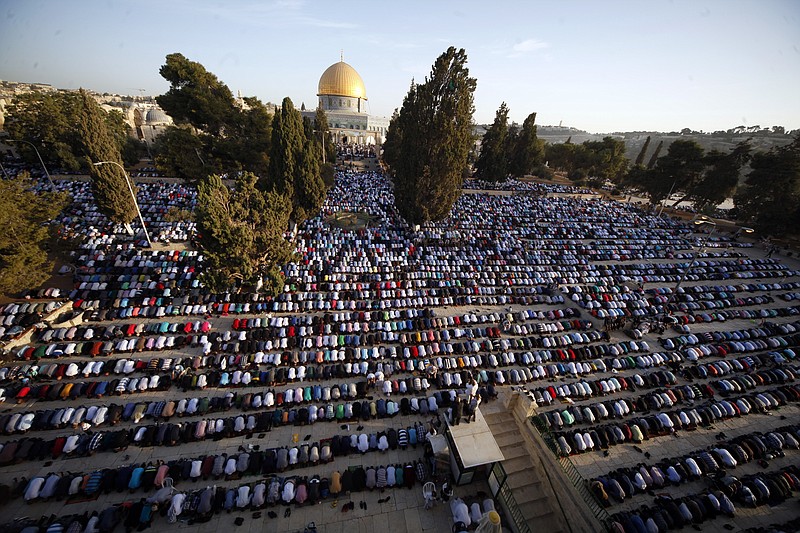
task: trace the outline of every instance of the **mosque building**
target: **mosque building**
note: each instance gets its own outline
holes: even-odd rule
[[[360,74],[351,66],[342,60],[328,67],[323,73],[318,84],[318,107],[325,111],[331,134],[337,143],[369,145],[378,145],[383,143],[389,123],[389,118],[369,115],[366,89]],[[304,115],[314,119],[315,110],[303,111]]]

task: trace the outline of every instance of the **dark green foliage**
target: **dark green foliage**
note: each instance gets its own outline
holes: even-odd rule
[[[189,124],[212,135],[221,135],[229,123],[231,111],[236,107],[233,95],[227,86],[218,80],[216,76],[209,72],[199,63],[189,60],[180,53],[166,55],[166,62],[160,69],[161,76],[171,84],[167,93],[157,97],[157,102],[173,119],[178,124]]]
[[[46,164],[71,171],[88,170],[82,150],[83,146],[78,125],[83,106],[81,94],[77,92],[51,92],[47,93],[27,93],[16,96],[6,111],[7,117],[5,127],[11,139],[28,141],[35,145]],[[118,150],[126,153],[126,162],[137,163],[140,152],[139,144],[130,134],[130,129],[119,111],[106,112],[97,106],[108,131]],[[38,168],[40,163],[33,148],[24,143],[16,143],[15,148],[28,163]]]
[[[298,224],[315,215],[324,202],[326,190],[320,171],[321,158],[321,144],[313,141],[313,128],[310,121],[306,126],[299,111],[295,109],[291,100],[287,97],[283,100],[281,108],[275,115],[273,123],[269,171],[264,182],[266,190],[272,190],[291,199],[291,209],[290,220]]]
[[[663,147],[663,141],[664,140],[660,141],[655,150],[648,163],[647,168],[650,169],[654,168],[657,160]]]
[[[258,179],[253,173],[244,173],[237,177],[234,189],[229,189],[216,174],[209,176],[198,182],[198,203],[196,214],[200,234],[199,243],[204,251],[205,263],[201,280],[213,291],[225,290],[238,283],[253,284],[261,277],[264,282],[264,290],[275,295],[283,288],[283,277],[279,268],[292,259],[292,247],[282,234],[288,225],[290,202],[287,197],[273,192],[263,192],[256,187]]]
[[[579,145],[568,143],[545,145],[545,157],[551,167],[565,171],[569,176],[580,170],[580,175],[602,181],[606,180],[615,181],[621,180],[627,169],[628,161],[624,154],[625,150],[625,142],[611,137],[605,137],[600,141],[587,141]]]
[[[534,172],[544,161],[544,142],[537,137],[537,128],[535,123],[536,113],[531,113],[523,123],[522,128],[516,136],[513,136],[513,146],[509,168],[510,173],[516,177],[523,177]]]
[[[587,157],[586,159],[588,166],[583,166],[588,172],[590,176],[609,181],[616,182],[620,180],[627,170],[628,161],[625,155],[625,145],[624,141],[615,139],[612,137],[608,136],[599,141],[588,141],[583,143]]]
[[[391,120],[384,147],[384,161],[389,167],[394,180],[395,203],[401,215],[411,224],[444,219],[461,193],[468,154],[473,143],[472,129],[473,95],[476,85],[475,79],[469,77],[466,52],[451,47],[434,62],[430,76],[420,85],[412,84],[401,109]]]
[[[155,141],[154,149],[156,166],[166,175],[189,180],[196,180],[208,174],[222,171],[222,169],[216,166],[217,160],[211,157],[207,162],[202,155],[206,149],[200,136],[192,132],[188,127],[180,126],[169,126]]]
[[[685,200],[692,200],[696,208],[700,210],[718,205],[733,193],[738,182],[741,169],[749,160],[751,147],[748,141],[739,144],[734,150],[727,154],[716,150],[705,153],[699,144],[691,140],[676,140],[669,147],[666,155],[658,159],[654,168],[646,168],[637,164],[627,173],[625,184],[640,188],[650,197],[651,203],[658,204],[671,192],[682,194],[674,203],[674,206]]]
[[[495,119],[484,135],[481,144],[480,153],[475,165],[476,177],[491,182],[496,182],[506,180],[508,173],[508,165],[510,153],[508,119],[509,110],[505,102],[502,102],[496,113]]]
[[[565,142],[566,143],[548,144],[545,145],[545,157],[550,167],[556,169],[564,171],[569,175],[575,167],[575,155],[578,145]]]
[[[53,264],[47,257],[46,246],[51,237],[50,229],[46,224],[55,218],[69,201],[67,193],[48,193],[37,194],[31,191],[33,183],[28,174],[23,171],[16,178],[0,180],[0,226],[4,229],[0,234],[0,293],[9,294],[17,294],[23,290],[37,288],[49,279]]]
[[[85,166],[89,171],[92,181],[92,191],[99,210],[113,222],[126,224],[131,222],[138,214],[122,169],[112,163],[94,167],[93,163],[107,161],[122,164],[119,147],[116,143],[104,119],[104,112],[88,93],[81,89],[80,94],[80,107],[79,134],[82,152],[85,157]]]
[[[745,223],[752,224],[761,234],[779,236],[788,235],[797,235],[800,224],[800,134],[788,145],[774,148],[768,152],[762,152],[754,154],[750,163],[751,170],[746,179],[743,187],[739,187],[735,202],[740,217]]]
[[[329,162],[325,162],[320,167],[320,172],[324,185],[329,189],[335,185],[335,168],[333,164]]]
[[[642,166],[646,155],[647,150],[649,147],[651,140],[651,136],[647,136],[646,140],[641,149],[635,161],[634,166]]]
[[[737,145],[729,154],[716,150],[712,150],[704,155],[705,173],[686,193],[686,196],[694,201],[695,208],[699,211],[703,211],[706,207],[714,207],[723,202],[734,193],[738,184],[742,167],[750,160],[752,147],[747,139]]]
[[[249,97],[243,99],[244,106],[238,105],[229,88],[200,64],[189,60],[180,54],[170,54],[161,68],[160,73],[170,84],[170,90],[157,98],[158,103],[176,122],[178,128],[170,128],[157,140],[155,157],[158,168],[169,175],[195,180],[214,173],[233,173],[243,170],[265,175],[268,169],[272,121],[272,117],[266,106],[257,98]]]

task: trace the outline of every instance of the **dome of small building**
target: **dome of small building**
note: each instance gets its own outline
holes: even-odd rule
[[[340,61],[327,68],[320,78],[318,86],[318,96],[326,95],[359,98],[365,100],[367,99],[365,86],[362,79],[355,69],[343,61]]]
[[[152,108],[147,111],[145,119],[147,124],[166,124],[170,122],[169,118],[164,111],[159,108]]]

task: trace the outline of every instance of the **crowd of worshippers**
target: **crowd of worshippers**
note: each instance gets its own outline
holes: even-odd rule
[[[342,158],[356,157],[360,159],[367,158],[376,158],[376,148],[374,144],[348,143],[340,142],[336,144],[337,157]]]
[[[287,285],[279,298],[269,298],[253,294],[207,295],[198,284],[196,273],[203,259],[197,252],[161,253],[141,252],[131,246],[113,250],[118,258],[110,264],[105,249],[115,241],[116,234],[102,223],[100,214],[78,202],[64,218],[67,230],[89,233],[82,250],[74,259],[81,265],[80,283],[69,297],[91,304],[116,294],[110,305],[98,305],[121,317],[265,311],[288,312],[466,305],[495,305],[548,303],[562,296],[545,294],[547,286],[605,284],[609,278],[639,279],[643,282],[672,282],[682,274],[681,264],[593,266],[595,260],[667,257],[667,250],[684,249],[688,246],[675,222],[649,217],[632,207],[613,203],[560,198],[537,199],[464,194],[443,229],[425,226],[418,233],[405,226],[393,208],[388,183],[375,173],[341,175],[323,207],[323,215],[306,222],[297,238],[300,261],[286,265]],[[663,303],[637,298],[634,306],[628,300],[586,301],[583,293],[580,303],[598,317],[641,314],[654,315],[662,311]],[[738,277],[756,272],[763,278],[779,268],[778,262],[759,264],[726,258],[726,250],[709,254],[722,259],[695,267],[699,276],[701,267],[723,277]],[[378,223],[362,230],[350,231],[328,227],[324,215],[348,209],[362,210],[377,218]],[[174,185],[154,184],[152,190],[143,187],[141,201],[156,223],[165,204],[154,201]],[[190,210],[195,199],[190,189],[178,189],[174,202]],[[68,185],[74,197],[82,199],[90,194],[87,185]],[[541,217],[549,217],[546,227],[530,224]],[[611,240],[618,244],[616,249],[603,247]],[[183,225],[180,230],[188,235],[194,229]],[[125,297],[124,290],[133,291],[134,297]],[[180,240],[180,236],[170,233],[170,240]]]
[[[749,475],[731,475],[727,470],[752,461],[757,462],[764,469],[769,468],[768,459],[785,456],[785,450],[797,450],[799,446],[800,430],[797,426],[787,426],[765,434],[748,433],[729,440],[723,433],[717,434],[718,443],[707,449],[697,450],[681,457],[667,458],[655,464],[642,463],[632,467],[618,469],[589,481],[589,487],[600,503],[611,510],[614,506],[627,500],[635,500],[654,491],[662,491],[667,487],[707,478],[710,488],[680,497],[664,495],[658,497],[653,505],[644,505],[635,510],[615,513],[611,518],[626,530],[634,531],[643,526],[648,530],[669,530],[702,523],[720,516],[735,517],[737,504],[753,508],[763,505],[779,505],[800,491],[800,470],[794,465]]]
[[[63,528],[94,527],[104,520],[136,528],[162,513],[200,518],[221,510],[260,508],[276,492],[299,504],[322,496],[323,479],[334,485],[333,473],[289,476],[278,470],[279,456],[314,469],[338,454],[379,452],[427,434],[430,428],[413,423],[391,428],[397,414],[426,419],[438,413],[453,425],[476,419],[477,405],[495,398],[498,386],[534,384],[528,394],[543,409],[563,455],[652,438],[754,412],[767,412],[800,399],[791,363],[794,330],[768,327],[766,335],[747,333],[748,339],[665,339],[677,346],[657,353],[643,340],[615,342],[588,319],[652,318],[668,310],[687,321],[722,321],[724,314],[763,301],[737,292],[771,292],[788,301],[799,286],[788,283],[767,285],[767,278],[798,275],[775,258],[747,260],[733,248],[718,246],[700,254],[692,249],[691,231],[674,221],[653,216],[631,205],[580,198],[464,194],[447,220],[410,228],[394,209],[390,182],[377,172],[338,174],[320,214],[301,225],[295,241],[298,259],[284,266],[285,288],[277,298],[246,291],[211,294],[198,282],[204,259],[199,251],[147,251],[98,213],[87,183],[58,182],[75,200],[61,217],[64,237],[81,237],[69,299],[88,324],[41,330],[33,342],[12,352],[19,361],[0,370],[6,398],[66,402],[1,414],[0,429],[9,436],[0,450],[0,464],[124,450],[129,444],[168,447],[203,439],[240,438],[278,426],[386,418],[385,432],[356,432],[288,447],[248,449],[223,461],[238,473],[240,458],[268,478],[236,487],[184,491],[150,485],[161,497],[110,507],[94,517],[75,517]],[[66,487],[66,496],[86,496],[85,487],[129,488],[135,472],[143,475],[166,465],[172,481],[201,478],[215,456],[130,466],[123,472],[54,473],[17,482],[6,491],[36,501]],[[148,225],[161,240],[190,241],[195,223],[165,221],[168,208],[193,210],[197,195],[190,185],[156,183],[140,186],[139,199]],[[687,360],[710,373],[720,370],[699,360],[724,353],[740,364],[732,371],[756,380],[720,379],[711,384],[675,385]],[[588,398],[662,386],[671,390],[579,408],[554,410],[559,399]],[[367,212],[373,220],[367,228],[348,230],[327,225],[327,217],[345,211]],[[442,317],[435,311],[452,306],[548,306],[548,311],[464,312]],[[685,286],[668,306],[671,290],[691,264],[690,281],[727,280],[698,292]],[[375,489],[389,483],[389,466],[364,467],[365,488],[374,469]],[[405,486],[409,478],[397,473],[431,464],[417,459],[393,466],[395,485]],[[580,192],[570,187],[523,184],[520,191]],[[191,398],[165,394],[220,388],[223,393]],[[236,315],[231,330],[215,330],[216,316]],[[36,435],[39,430],[87,429],[79,435]],[[710,386],[730,393],[700,406],[692,402],[711,399]],[[79,398],[110,399],[101,405],[70,405]],[[162,397],[137,401],[132,394],[157,390]],[[792,316],[792,307],[759,310],[779,316]],[[4,308],[7,318],[30,312],[20,306]],[[739,244],[728,237],[714,236],[710,244]],[[158,327],[133,325],[142,318],[157,319]],[[564,377],[581,381],[537,386]],[[762,348],[772,350],[769,358],[751,352]],[[263,474],[274,460],[275,473]]]
[[[87,498],[100,494],[126,493],[133,494],[141,490],[154,491],[146,498],[132,499],[107,507],[103,511],[58,517],[53,515],[37,521],[21,519],[10,526],[16,531],[24,532],[57,531],[74,531],[92,533],[111,532],[120,524],[128,531],[147,529],[155,520],[165,519],[169,523],[187,520],[191,523],[204,523],[218,513],[252,511],[254,518],[261,518],[261,510],[268,510],[269,518],[277,518],[276,509],[288,518],[293,508],[314,505],[333,498],[333,506],[337,505],[339,497],[350,499],[365,491],[377,491],[386,494],[380,501],[385,502],[391,499],[391,489],[411,489],[429,479],[431,474],[424,459],[397,465],[363,466],[334,471],[328,476],[312,475],[284,476],[270,475],[247,483],[228,485],[212,485],[188,491],[180,491],[172,484],[181,479],[203,479],[236,480],[248,475],[260,475],[251,467],[258,452],[242,452],[235,458],[209,456],[202,460],[182,460],[166,464],[149,464],[145,466],[125,466],[82,475],[53,473],[17,483],[5,496],[22,497],[27,501]],[[354,509],[353,502],[341,504],[342,513]],[[362,499],[360,508],[367,511],[367,504]]]

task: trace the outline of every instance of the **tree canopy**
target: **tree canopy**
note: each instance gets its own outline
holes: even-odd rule
[[[481,179],[492,182],[502,181],[506,179],[508,175],[509,160],[511,153],[509,139],[508,115],[510,111],[504,101],[496,112],[495,119],[482,138],[480,152],[475,165],[475,176]]]
[[[204,251],[205,261],[202,282],[212,290],[224,290],[237,283],[255,284],[260,277],[268,293],[275,294],[283,288],[283,276],[279,268],[292,259],[292,247],[283,235],[288,223],[290,200],[285,196],[272,191],[264,192],[256,187],[258,177],[251,173],[243,173],[237,176],[234,189],[229,189],[218,175],[207,176],[198,183],[198,202],[196,213],[199,230],[199,243]]]
[[[288,197],[291,201],[290,220],[298,224],[315,215],[324,202],[326,190],[322,177],[320,167],[322,157],[321,152],[321,144],[315,141],[311,124],[306,128],[300,113],[293,105],[289,97],[283,99],[281,108],[275,115],[273,122],[269,171],[264,181],[266,189]]]
[[[750,159],[751,146],[749,141],[742,142],[729,153],[713,150],[706,153],[698,143],[692,140],[676,140],[668,147],[667,154],[657,159],[647,168],[639,164],[630,169],[625,179],[626,184],[641,188],[649,197],[652,204],[658,204],[672,192],[681,195],[672,205],[676,205],[685,200],[691,200],[697,209],[701,210],[718,205],[732,195],[738,183],[741,169]]]
[[[243,105],[239,104],[228,87],[199,63],[190,60],[178,53],[168,54],[159,72],[170,84],[170,89],[156,99],[164,111],[172,117],[176,124],[159,137],[155,146],[157,167],[166,173],[186,179],[195,180],[214,173],[234,173],[243,170],[265,176],[269,165],[272,117],[267,107],[259,99],[252,97],[243,98]]]
[[[608,180],[614,182],[620,182],[627,172],[628,161],[625,155],[625,145],[624,141],[608,136],[599,141],[587,141],[581,144],[573,144],[569,142],[554,144],[547,144],[545,148],[545,158],[551,167],[565,171],[570,179],[594,179],[602,181]]]
[[[394,182],[395,202],[399,212],[408,222],[414,224],[430,220],[440,220],[446,217],[460,194],[467,165],[467,158],[473,143],[472,128],[472,116],[474,111],[473,96],[477,81],[469,76],[466,51],[451,47],[436,59],[429,77],[420,85],[413,82],[400,110],[391,120],[384,145],[384,162],[389,166]]]
[[[534,172],[544,161],[544,142],[537,137],[536,113],[531,113],[526,117],[521,129],[515,135],[511,131],[509,136],[512,146],[509,164],[509,172],[516,177],[523,177]]]
[[[27,172],[22,172],[16,178],[0,180],[0,225],[4,229],[0,234],[0,293],[9,294],[18,294],[24,290],[38,288],[49,278],[53,267],[53,262],[48,260],[46,247],[52,236],[47,223],[55,218],[69,201],[67,193],[44,192],[38,194],[32,190],[34,184]]]
[[[761,152],[754,154],[750,163],[751,170],[748,174],[743,185],[736,193],[735,202],[739,217],[743,222],[751,224],[762,234],[779,236],[789,234],[797,234],[800,226],[800,133],[791,144],[774,148],[768,152]]]
[[[35,145],[46,164],[74,172],[81,170],[88,170],[80,134],[79,125],[84,100],[79,92],[57,92],[37,93],[31,92],[15,96],[7,110],[7,119],[5,125],[11,139],[27,141]],[[125,156],[126,163],[133,164],[138,161],[138,142],[130,134],[130,127],[125,123],[123,115],[118,110],[104,111],[95,103],[102,119],[119,152]],[[35,169],[41,164],[33,148],[24,143],[16,143],[15,148]]]
[[[123,169],[114,164],[94,165],[95,163],[108,161],[122,165],[119,149],[103,117],[103,111],[88,93],[82,90],[80,92],[81,110],[79,126],[79,136],[85,160],[84,166],[89,170],[93,195],[100,211],[115,223],[129,224],[136,216],[137,212]]]

